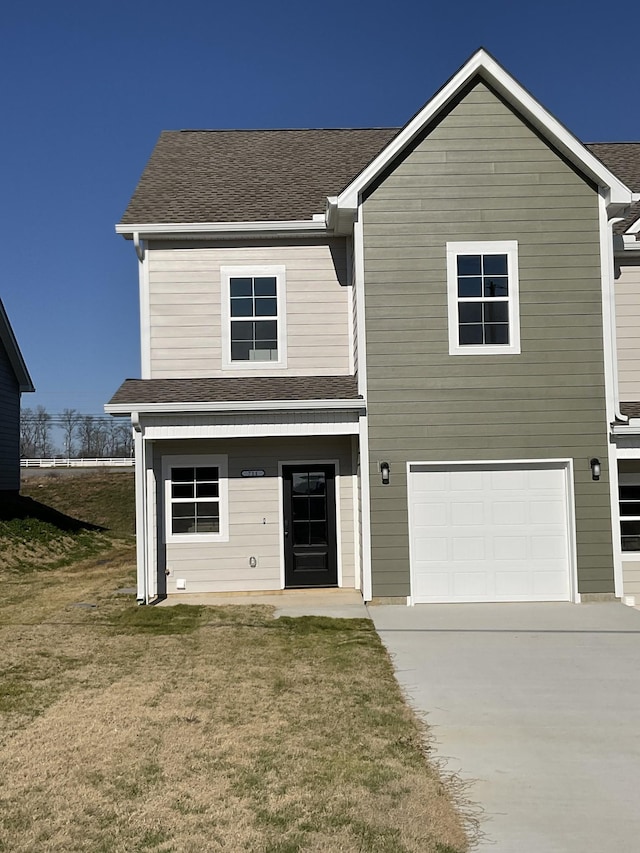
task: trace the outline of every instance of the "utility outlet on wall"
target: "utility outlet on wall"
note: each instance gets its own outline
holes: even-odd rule
[[[258,564],[258,562],[257,557],[253,556],[252,555],[249,559],[249,566],[252,568],[256,568]]]
[[[182,578],[178,578],[177,580],[176,578],[176,589],[181,590],[185,590],[186,588],[186,579]]]

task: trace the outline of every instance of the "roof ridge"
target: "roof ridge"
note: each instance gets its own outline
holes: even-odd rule
[[[336,132],[370,131],[385,131],[398,130],[399,126],[376,126],[372,127],[322,127],[300,128],[185,128],[175,131],[167,130],[163,132],[186,133],[205,133],[209,134],[224,133],[283,133],[294,132],[298,133],[326,131]]]

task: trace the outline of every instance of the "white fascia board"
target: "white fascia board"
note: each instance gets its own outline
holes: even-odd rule
[[[17,381],[20,393],[30,392],[34,392],[35,388],[32,381],[12,327],[2,301],[0,299],[0,340],[4,346],[7,355]]]
[[[192,236],[201,238],[212,235],[247,234],[259,235],[261,233],[271,236],[278,233],[288,234],[295,233],[315,233],[322,234],[327,231],[324,214],[321,219],[281,221],[233,222],[173,223],[161,223],[119,224],[115,226],[116,233],[132,239],[135,234],[141,239],[169,239],[175,236]]]
[[[103,407],[106,413],[115,415],[122,414],[128,414],[134,411],[141,414],[176,413],[194,413],[256,411],[335,410],[357,411],[366,409],[365,400],[341,399],[331,400],[298,400],[276,401],[240,401],[177,403],[153,403],[107,404]]]
[[[473,77],[478,75],[494,88],[584,174],[600,187],[608,188],[608,204],[614,208],[623,208],[632,202],[632,192],[609,170],[565,127],[555,118],[490,55],[483,49],[479,49],[468,61],[409,122],[389,144],[337,198],[338,207],[355,208],[362,192],[412,141],[450,102]]]

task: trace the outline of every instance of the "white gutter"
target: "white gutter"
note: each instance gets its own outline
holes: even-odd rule
[[[225,413],[243,411],[284,411],[307,410],[339,410],[358,411],[366,409],[366,405],[364,399],[335,399],[331,400],[297,400],[275,401],[242,401],[171,403],[146,403],[134,402],[127,404],[107,404],[103,407],[106,413],[114,415],[119,414],[128,415],[133,411],[139,414],[190,413],[209,413],[216,412]]]
[[[166,223],[116,224],[115,229],[116,233],[136,240],[155,238],[169,238],[173,236],[223,234],[236,233],[240,234],[255,233],[267,233],[271,235],[275,233],[314,233],[321,234],[326,233],[327,227],[323,213],[321,218],[308,220],[274,221],[222,222],[178,223]]]

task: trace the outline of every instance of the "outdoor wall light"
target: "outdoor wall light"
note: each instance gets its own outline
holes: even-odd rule
[[[390,467],[388,462],[381,462],[380,467],[381,481],[383,485],[388,485],[390,481]]]
[[[597,482],[600,478],[601,470],[601,464],[599,459],[594,457],[595,458],[591,458],[590,463],[592,474],[592,479]]]

